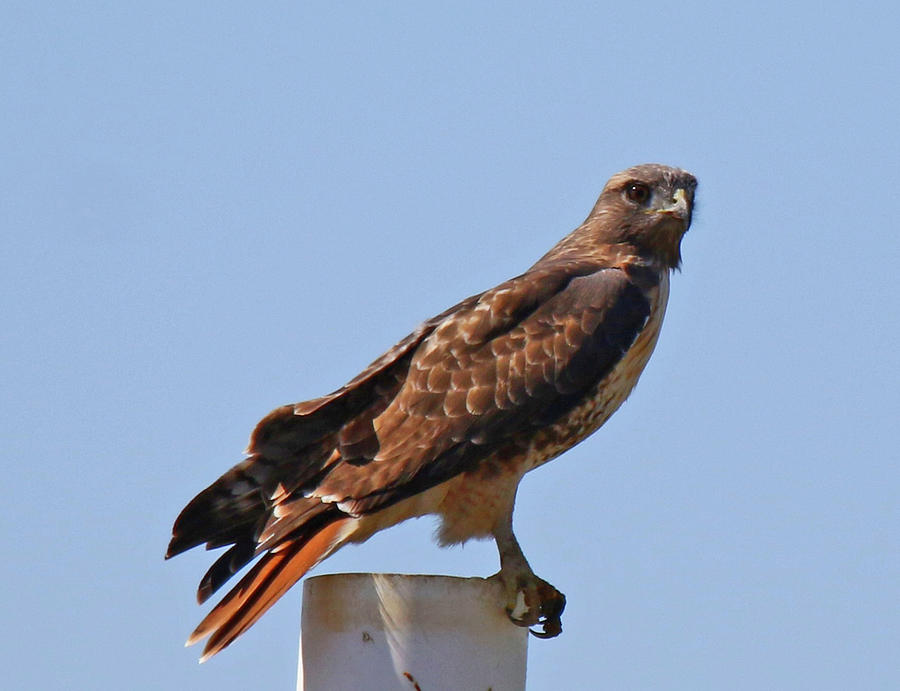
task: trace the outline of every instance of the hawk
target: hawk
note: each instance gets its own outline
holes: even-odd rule
[[[427,321],[339,389],[320,398],[277,408],[261,420],[251,435],[246,458],[191,500],[175,521],[166,559],[203,543],[209,549],[229,546],[201,579],[197,596],[201,604],[256,557],[261,557],[195,629],[187,644],[208,638],[201,661],[221,651],[243,633],[306,572],[345,544],[362,542],[375,533],[410,518],[431,514],[441,518],[436,538],[443,546],[493,536],[500,555],[500,579],[510,620],[543,638],[560,634],[565,597],[534,574],[514,534],[512,516],[518,484],[525,473],[549,461],[597,430],[630,395],[656,344],[667,303],[670,271],[680,266],[682,238],[690,224],[697,179],[680,169],[649,163],[620,172],[610,179],[586,220],[521,275],[463,301]]]

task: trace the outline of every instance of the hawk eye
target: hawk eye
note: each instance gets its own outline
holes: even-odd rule
[[[651,195],[649,187],[642,183],[634,182],[628,184],[625,189],[625,197],[631,202],[637,204],[643,204],[649,199]]]

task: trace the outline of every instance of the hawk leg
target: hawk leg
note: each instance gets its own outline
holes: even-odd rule
[[[499,579],[503,586],[506,596],[506,611],[511,621],[518,626],[528,627],[532,634],[540,638],[551,638],[559,635],[562,631],[561,616],[566,604],[565,596],[550,584],[535,575],[525,557],[516,539],[512,529],[512,517],[511,512],[507,519],[493,531],[500,557],[501,569],[494,577]]]

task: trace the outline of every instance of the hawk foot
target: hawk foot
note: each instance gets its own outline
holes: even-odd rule
[[[562,631],[561,616],[566,604],[566,597],[550,584],[531,573],[504,574],[503,571],[497,574],[504,586],[507,600],[506,611],[511,621],[518,626],[528,627],[531,634],[539,638],[550,638],[558,636]]]

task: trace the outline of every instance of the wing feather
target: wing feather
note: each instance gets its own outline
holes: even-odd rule
[[[324,478],[312,494],[338,501],[356,513],[377,510],[466,470],[493,449],[554,421],[579,402],[618,362],[640,332],[649,316],[650,305],[645,295],[621,270],[607,268],[572,276],[569,265],[555,276],[550,269],[539,275],[526,274],[484,294],[477,303],[449,315],[421,345],[412,357],[407,377],[395,397],[373,422],[379,448],[374,464],[338,465]]]

